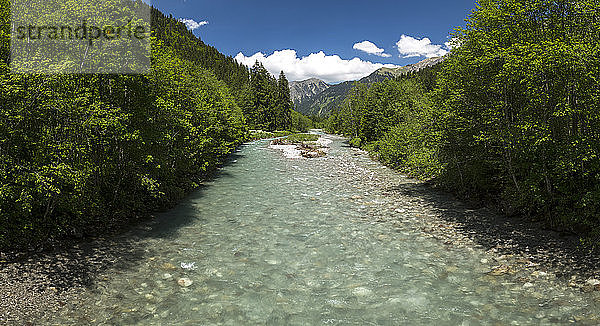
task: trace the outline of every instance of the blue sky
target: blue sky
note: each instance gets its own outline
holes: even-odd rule
[[[332,83],[359,78],[370,73],[383,65],[404,65],[414,63],[431,56],[443,54],[449,48],[443,43],[448,42],[448,36],[456,26],[464,26],[464,19],[475,6],[475,0],[382,1],[376,0],[365,1],[337,0],[274,1],[212,0],[156,0],[151,4],[177,19],[185,19],[194,34],[223,53],[232,56],[245,63],[249,63],[259,59],[273,73],[280,69],[284,70],[290,80],[318,77]]]

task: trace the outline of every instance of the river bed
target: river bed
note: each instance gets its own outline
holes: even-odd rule
[[[599,324],[600,300],[598,292],[584,293],[525,261],[521,270],[516,270],[509,257],[498,257],[464,237],[453,236],[448,240],[427,231],[433,227],[441,234],[455,232],[449,225],[447,231],[423,209],[425,199],[403,201],[393,194],[395,188],[411,188],[416,182],[373,161],[363,152],[349,147],[343,138],[327,135],[332,142],[327,156],[314,159],[286,158],[282,152],[268,147],[269,141],[259,141],[243,145],[217,177],[174,209],[159,215],[155,221],[132,231],[138,239],[136,245],[145,253],[120,269],[118,264],[74,305],[68,306],[47,322],[54,324],[134,325],[516,325],[563,325],[567,323]]]

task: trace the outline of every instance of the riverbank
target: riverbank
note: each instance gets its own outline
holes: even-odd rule
[[[600,258],[599,253],[581,245],[579,238],[570,234],[566,234],[544,228],[542,223],[536,223],[524,218],[502,216],[487,208],[474,208],[456,199],[451,195],[433,187],[429,184],[413,180],[413,182],[392,186],[388,190],[390,195],[398,200],[411,203],[416,209],[411,212],[423,220],[422,229],[425,236],[432,237],[444,242],[447,247],[480,248],[486,251],[493,258],[484,263],[489,265],[489,274],[495,276],[507,274],[516,275],[524,284],[554,279],[559,282],[586,292],[600,291]],[[407,209],[403,206],[400,210]]]
[[[0,251],[0,325],[44,325],[38,320],[48,320],[62,309],[76,308],[81,302],[83,293],[96,290],[98,285],[110,279],[116,271],[129,267],[139,262],[149,249],[141,247],[140,243],[147,236],[147,232],[156,221],[156,214],[129,220],[113,220],[102,225],[92,226],[88,231],[87,235],[79,237],[63,237],[49,241],[36,248]],[[229,164],[233,164],[236,156],[234,151],[222,163],[206,172],[204,183],[219,177],[220,171]],[[206,187],[202,184],[191,193],[199,193]],[[173,210],[174,203],[167,208]]]
[[[341,182],[354,191],[344,199],[350,207],[361,207],[362,213],[355,222],[367,221],[373,225],[382,224],[398,230],[407,230],[424,238],[435,238],[448,251],[456,251],[469,255],[476,251],[484,251],[480,264],[484,267],[477,276],[490,283],[514,283],[514,287],[535,296],[553,288],[571,287],[594,302],[600,303],[600,294],[594,281],[600,279],[598,255],[581,249],[577,246],[577,239],[548,230],[541,230],[537,225],[516,219],[504,218],[486,209],[475,209],[456,200],[451,196],[414,179],[400,177],[398,173],[375,163],[366,168],[360,162],[367,159],[367,152],[346,148],[342,157],[328,157],[313,162],[329,169],[329,182]],[[3,262],[0,274],[0,321],[15,325],[34,324],[39,320],[47,320],[58,312],[66,310],[79,311],[85,294],[96,290],[120,275],[122,271],[140,265],[154,265],[163,266],[167,263],[157,261],[166,257],[157,256],[145,241],[151,230],[159,228],[151,223],[143,223],[121,235],[108,238],[100,238],[51,252],[38,253],[18,262]],[[573,316],[574,320],[582,320],[590,324],[598,321],[598,316],[591,310],[589,316]],[[385,244],[393,240],[388,234],[373,235],[372,242]],[[247,260],[243,247],[231,255]],[[447,273],[455,273],[454,266],[446,266]],[[355,292],[359,294],[369,292],[359,287]],[[396,234],[398,238],[406,237],[403,231]],[[310,199],[317,204],[320,199],[315,197]]]
[[[18,253],[1,253],[0,258],[0,324],[17,325],[40,325],[39,320],[48,320],[61,309],[75,308],[80,302],[80,296],[87,291],[94,291],[98,284],[110,278],[115,268],[126,268],[137,262],[144,255],[145,249],[138,246],[139,238],[135,235],[147,229],[146,222],[139,222],[137,226],[123,225],[125,231],[102,237],[77,241],[71,240],[40,252]]]

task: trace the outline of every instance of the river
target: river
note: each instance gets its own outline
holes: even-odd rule
[[[599,307],[597,293],[585,294],[542,273],[525,282],[517,273],[490,272],[498,258],[469,241],[453,246],[424,232],[425,221],[418,215],[424,200],[402,201],[391,194],[391,187],[408,187],[415,182],[373,161],[365,153],[348,147],[343,139],[326,135],[333,141],[329,155],[315,159],[287,159],[280,151],[268,148],[268,141],[259,141],[243,145],[234,155],[218,176],[172,210],[159,214],[155,221],[133,231],[144,254],[121,267],[117,264],[109,274],[86,293],[76,308],[65,309],[50,321],[57,324],[160,325],[522,325],[530,324],[557,325],[578,321],[584,324],[595,324]]]

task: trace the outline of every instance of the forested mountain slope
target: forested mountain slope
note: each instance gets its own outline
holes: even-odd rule
[[[164,14],[155,8],[151,8],[152,29],[155,36],[163,42],[165,46],[172,48],[180,57],[200,66],[214,73],[217,78],[225,82],[237,94],[247,86],[249,77],[248,67],[238,63],[233,58],[220,53],[216,48],[206,44],[199,38],[193,35],[192,31],[188,30],[184,24],[173,18]]]

